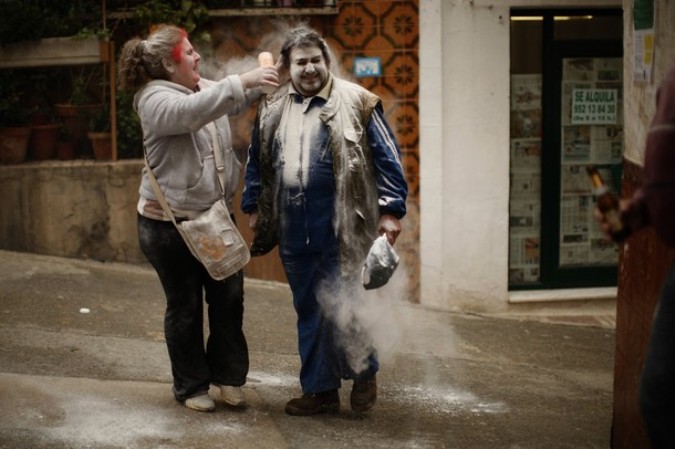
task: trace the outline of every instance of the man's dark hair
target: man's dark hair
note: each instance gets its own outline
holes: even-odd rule
[[[280,54],[284,67],[289,68],[290,66],[290,53],[293,48],[300,47],[306,47],[315,46],[321,49],[326,64],[329,68],[331,62],[329,49],[324,39],[315,31],[306,27],[299,27],[290,31],[288,36],[281,49]]]

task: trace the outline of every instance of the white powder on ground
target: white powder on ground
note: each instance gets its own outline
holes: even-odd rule
[[[489,414],[504,413],[508,412],[508,407],[504,402],[485,400],[478,397],[469,391],[460,390],[448,385],[438,386],[416,385],[418,386],[401,386],[397,390],[397,394],[391,398],[394,401],[417,404],[421,405],[427,410],[431,410],[436,413],[459,414],[463,413],[484,414]]]

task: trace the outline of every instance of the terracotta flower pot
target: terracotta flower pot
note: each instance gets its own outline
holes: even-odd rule
[[[56,153],[57,159],[62,160],[70,160],[74,159],[75,155],[75,143],[72,141],[58,141],[56,144]]]
[[[54,159],[56,155],[56,145],[58,137],[58,130],[60,125],[56,124],[46,124],[44,125],[35,125],[31,126],[31,132],[29,149],[31,158],[35,160],[43,160]]]
[[[55,109],[61,120],[68,130],[74,141],[79,144],[81,140],[86,139],[89,128],[89,120],[95,113],[99,112],[102,107],[100,104],[90,105],[56,104]]]
[[[0,130],[0,162],[4,164],[14,164],[22,162],[25,160],[31,131],[31,127],[7,127]]]
[[[112,136],[110,132],[89,132],[88,135],[92,145],[92,148],[95,160],[111,160],[112,156]]]

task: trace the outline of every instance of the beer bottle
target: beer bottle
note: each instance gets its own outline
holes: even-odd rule
[[[274,62],[273,55],[269,52],[263,50],[258,56],[259,67],[264,67],[273,66]],[[263,86],[262,89],[263,93],[268,94],[272,93],[277,89],[273,86]]]
[[[625,237],[625,230],[622,222],[621,222],[619,201],[618,197],[611,192],[609,188],[604,182],[597,168],[593,166],[587,166],[586,169],[591,181],[593,188],[593,193],[597,207],[604,216],[609,226],[609,231],[614,240],[619,241]]]

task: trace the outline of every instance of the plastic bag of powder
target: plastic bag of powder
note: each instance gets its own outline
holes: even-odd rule
[[[399,261],[399,257],[389,243],[385,235],[383,234],[375,240],[370,249],[365,261],[362,271],[362,281],[363,285],[366,290],[375,289],[381,287],[387,283],[397,268]]]

